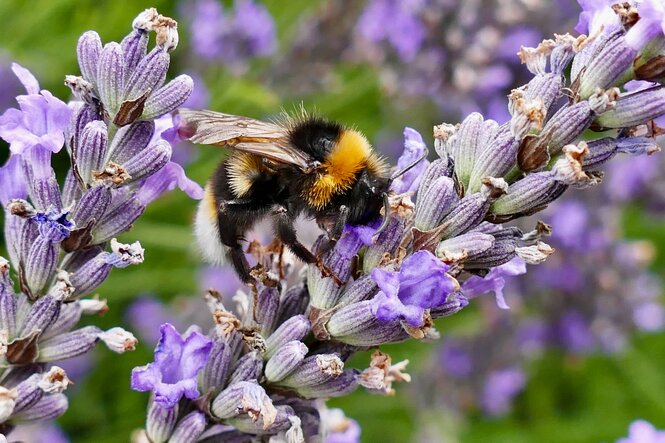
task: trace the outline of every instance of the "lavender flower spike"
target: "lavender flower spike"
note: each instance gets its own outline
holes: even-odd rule
[[[0,136],[10,144],[9,161],[0,167],[0,200],[5,211],[4,235],[10,262],[0,257],[0,350],[4,360],[3,384],[0,402],[0,427],[6,432],[21,422],[55,419],[66,411],[69,402],[63,392],[69,383],[66,373],[53,363],[89,352],[100,340],[116,353],[134,350],[137,341],[133,334],[117,326],[104,331],[94,326],[76,327],[83,316],[102,313],[109,309],[105,301],[86,297],[104,281],[113,267],[121,268],[144,261],[144,251],[139,242],[124,245],[113,238],[126,231],[152,200],[178,184],[194,196],[201,193],[200,187],[186,178],[180,166],[170,166],[171,148],[165,140],[150,143],[154,130],[154,119],[180,105],[191,92],[192,81],[184,75],[164,86],[169,59],[178,39],[175,22],[151,9],[139,15],[129,36],[120,43],[102,44],[98,35],[90,30],[80,38],[77,52],[82,76],[65,76],[65,84],[72,89],[75,100],[68,105],[41,89],[36,79],[26,68],[14,64],[13,70],[28,93],[17,97],[18,109],[8,109],[0,118]],[[208,339],[195,334],[179,345],[187,353],[178,372],[136,378],[146,384],[153,381],[167,402],[179,388],[185,396],[197,393],[196,382],[190,382],[205,362]],[[51,164],[53,154],[69,157],[70,170],[59,178]],[[175,357],[172,340],[167,343],[160,363]],[[149,32],[157,33],[155,51],[147,52]]]
[[[526,264],[538,266],[555,252],[543,239],[558,229],[541,222],[534,231],[524,232],[518,226],[500,225],[544,209],[570,187],[584,188],[600,183],[603,175],[597,168],[617,153],[639,154],[657,151],[654,140],[661,130],[649,120],[665,113],[658,86],[621,95],[623,82],[653,74],[663,40],[654,23],[662,24],[661,15],[645,19],[632,3],[620,4],[615,15],[608,0],[594,6],[585,1],[586,24],[594,29],[592,37],[561,35],[520,51],[520,58],[535,77],[511,92],[503,125],[474,113],[458,126],[444,123],[434,128],[436,158],[394,181],[387,204],[386,224],[378,235],[375,226],[347,226],[338,242],[330,244],[324,233],[315,243],[318,258],[335,273],[339,281],[322,276],[315,266],[299,269],[274,248],[256,244],[249,250],[256,262],[256,286],[236,294],[233,314],[214,290],[206,296],[215,325],[208,337],[197,336],[196,367],[184,372],[186,341],[179,337],[179,346],[167,346],[163,336],[153,364],[135,370],[134,388],[155,391],[151,411],[168,406],[170,413],[157,420],[153,412],[146,422],[156,440],[170,439],[180,427],[194,430],[203,441],[327,441],[358,440],[357,428],[347,421],[348,435],[341,429],[329,429],[323,400],[348,394],[360,386],[372,393],[393,394],[396,381],[410,381],[403,362],[393,364],[388,355],[376,351],[368,368],[352,368],[356,351],[414,338],[422,340],[439,338],[432,321],[453,315],[484,294],[493,291],[499,308],[508,308],[503,292],[507,279],[526,273]],[[132,179],[142,154],[152,128],[135,122],[122,132],[126,145],[111,141],[109,145],[122,161],[109,166],[109,182],[135,183],[134,214],[117,213],[102,222],[105,234],[125,225],[159,194],[177,182],[187,189],[177,167],[165,166],[145,181]],[[480,405],[489,413],[503,413],[526,381],[520,365],[503,361],[490,369],[487,381],[474,387]],[[417,132],[407,128],[400,166],[423,154],[427,147]],[[371,3],[377,16],[392,17],[389,13],[406,12],[414,19],[424,12],[416,1],[407,12],[384,0]],[[662,326],[662,312],[644,316],[654,300],[650,297],[641,309],[631,311],[647,329]],[[159,82],[163,58],[151,51],[145,63],[155,67],[144,81]],[[587,326],[578,309],[566,314],[570,330]],[[224,14],[217,4],[200,2],[214,19],[223,21]],[[196,31],[198,38],[213,38],[218,29],[207,25]],[[586,140],[586,132],[609,128],[600,140]],[[153,145],[151,155],[164,160],[166,152]],[[374,29],[378,41],[388,38],[383,30]],[[128,193],[116,199],[121,205],[131,200]],[[417,53],[411,65],[420,67],[423,61]],[[202,365],[201,386],[194,378]],[[108,238],[93,229],[93,239]],[[645,0],[643,11],[656,4]],[[488,342],[501,339],[487,333]],[[183,84],[175,84],[168,90],[177,91]],[[468,366],[457,372],[470,374]],[[97,47],[91,39],[91,54]]]
[[[198,332],[192,331],[185,337],[181,336],[171,324],[162,324],[160,329],[161,337],[155,351],[155,362],[142,367],[133,368],[131,380],[131,388],[138,391],[153,391],[155,402],[166,408],[171,408],[175,406],[183,395],[191,400],[200,396],[195,377],[208,360],[213,342]]]

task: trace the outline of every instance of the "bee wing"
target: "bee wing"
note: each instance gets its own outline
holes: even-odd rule
[[[181,119],[182,133],[194,143],[228,147],[235,150],[246,152],[278,162],[296,166],[303,170],[307,170],[312,159],[301,151],[293,147],[289,142],[287,129],[277,125],[245,117],[225,114],[207,110],[197,110],[182,108],[177,112]]]

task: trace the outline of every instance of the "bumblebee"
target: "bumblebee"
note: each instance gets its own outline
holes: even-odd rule
[[[231,149],[231,154],[220,163],[205,187],[205,193],[196,215],[195,232],[204,260],[216,264],[230,262],[242,281],[250,284],[254,281],[242,247],[245,233],[257,222],[265,218],[271,219],[276,237],[303,262],[316,265],[325,276],[336,278],[320,259],[298,240],[294,225],[296,218],[302,214],[316,220],[319,226],[327,232],[331,243],[337,240],[346,224],[358,225],[367,224],[379,219],[381,207],[385,206],[392,179],[389,167],[385,160],[374,152],[364,135],[341,124],[305,114],[296,118],[288,118],[280,123],[270,123],[243,117],[203,110],[180,109],[180,133],[194,143],[226,147]]]

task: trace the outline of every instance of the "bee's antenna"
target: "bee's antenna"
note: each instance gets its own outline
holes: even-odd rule
[[[396,172],[392,177],[391,175],[390,181],[391,183],[396,179],[403,175],[420,163],[423,160],[427,158],[429,154],[429,150],[425,147],[425,152],[418,158],[410,164],[401,170]]]
[[[374,232],[373,237],[376,237],[384,231],[387,227],[390,220],[390,209],[391,209],[390,205],[389,196],[387,192],[382,193],[383,201],[384,215],[382,223],[375,233]]]

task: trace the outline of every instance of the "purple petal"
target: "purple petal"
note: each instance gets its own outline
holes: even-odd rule
[[[234,26],[238,35],[244,37],[245,42],[252,55],[261,56],[269,55],[274,52],[276,45],[275,27],[273,18],[264,6],[251,0],[242,0],[235,3],[235,11]]]
[[[369,245],[372,243],[372,236],[376,231],[376,227],[366,226],[355,226],[347,225],[344,229],[343,234],[335,246],[335,251],[340,255],[346,258],[350,258],[356,255],[361,247]]]
[[[146,205],[158,198],[162,193],[172,190],[177,186],[189,196],[194,199],[200,200],[203,196],[203,190],[200,185],[186,177],[184,170],[180,165],[174,162],[169,162],[166,166],[144,181],[137,193],[137,199]]]
[[[400,272],[400,292],[399,297],[405,304],[414,304],[424,308],[433,308],[444,304],[448,294],[455,289],[455,282],[447,276],[446,271],[450,268],[428,251],[419,251],[406,259],[403,263]]]
[[[399,274],[394,271],[389,271],[381,268],[377,268],[371,271],[372,278],[377,284],[381,290],[386,294],[391,297],[397,297],[398,292],[400,283],[399,280]]]
[[[23,67],[17,63],[12,63],[12,70],[16,76],[26,89],[28,94],[38,94],[40,89],[39,84],[37,80],[33,74],[27,69]]]
[[[393,321],[398,319],[402,319],[412,326],[417,327],[421,326],[423,322],[424,309],[413,305],[405,305],[396,297],[390,297],[380,291],[372,300],[372,314],[378,319],[382,321]]]
[[[45,100],[47,105],[47,110],[46,123],[49,134],[63,132],[67,129],[73,110],[66,103],[54,96],[48,90],[43,90],[41,93]]]
[[[583,353],[591,351],[594,347],[595,343],[595,339],[592,331],[591,326],[581,313],[574,310],[569,310],[562,315],[557,329],[559,341],[570,351],[576,353]]]
[[[160,340],[155,350],[155,361],[162,373],[166,382],[175,383],[179,373],[179,362],[184,343],[183,339],[173,325],[166,323],[160,327]]]
[[[665,442],[665,431],[659,431],[649,422],[640,419],[634,421],[630,424],[628,437],[617,440],[617,443],[661,443]]]
[[[183,395],[190,399],[195,399],[200,395],[197,387],[196,380],[192,379],[188,379],[177,382],[176,384],[160,383],[154,388],[154,401],[162,406],[166,408],[171,408],[177,405],[180,399]]]
[[[409,166],[426,152],[427,148],[420,134],[412,128],[406,127],[404,130],[404,150],[397,163],[397,171],[400,171]],[[424,160],[417,165],[393,181],[391,188],[394,192],[399,194],[409,192],[413,192],[417,190],[421,177],[429,162]]]
[[[493,269],[483,278],[478,276],[473,276],[467,280],[462,285],[462,291],[467,298],[472,298],[490,292],[494,292],[498,307],[502,309],[510,309],[504,298],[503,289],[506,282],[505,277],[516,276],[526,273],[526,266],[523,260],[518,257],[514,257],[511,261]]]
[[[131,377],[131,389],[142,392],[153,390],[161,381],[161,373],[154,362],[142,367],[137,367],[132,370]]]
[[[491,415],[502,415],[508,412],[516,395],[523,389],[526,383],[526,376],[523,370],[518,367],[510,367],[504,369],[492,371],[487,378],[482,398],[482,405],[484,410]]]
[[[209,357],[212,347],[212,341],[207,337],[197,332],[192,331],[186,338],[183,351],[181,358],[181,367],[182,375],[187,378],[194,377],[203,368]]]

